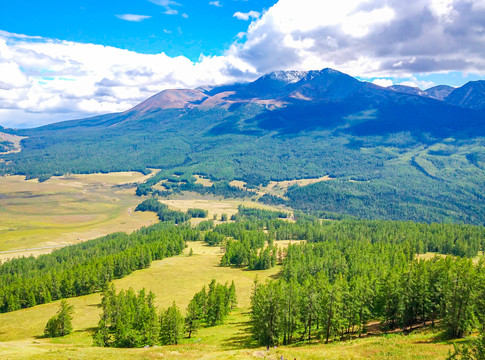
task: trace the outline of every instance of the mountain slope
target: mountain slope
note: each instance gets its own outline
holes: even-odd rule
[[[418,220],[423,221],[462,221],[472,223],[485,223],[485,153],[484,149],[485,111],[458,106],[427,97],[403,93],[358,80],[333,69],[324,69],[320,71],[270,73],[251,83],[198,88],[194,90],[171,90],[163,91],[126,112],[54,124],[39,128],[19,131],[18,135],[28,136],[22,143],[22,153],[8,155],[0,165],[0,171],[44,179],[54,174],[135,170],[147,172],[147,168],[158,168],[170,171],[205,174],[216,180],[244,180],[253,187],[274,180],[310,178],[332,175],[334,179],[328,183],[300,188],[307,195],[287,193],[291,206],[316,210],[331,209],[362,217]],[[434,89],[443,95],[448,89]]]
[[[480,81],[472,81],[457,89],[450,93],[445,99],[447,103],[458,106],[478,110],[485,110],[485,80]]]
[[[443,100],[453,91],[456,89],[452,87],[445,85],[440,85],[432,87],[426,90],[425,89],[426,96],[442,101]]]

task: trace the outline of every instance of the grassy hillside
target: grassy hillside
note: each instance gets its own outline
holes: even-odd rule
[[[118,289],[134,288],[139,289],[144,287],[153,291],[157,295],[156,303],[161,308],[169,306],[174,300],[184,311],[190,297],[213,278],[220,282],[235,281],[239,303],[239,309],[231,314],[225,324],[211,328],[202,329],[191,339],[185,339],[181,345],[146,349],[131,349],[93,348],[91,334],[98,321],[100,296],[96,294],[69,299],[69,303],[74,305],[75,309],[73,324],[74,333],[64,338],[56,339],[45,339],[41,337],[47,319],[56,313],[58,306],[57,302],[0,315],[0,357],[7,359],[97,359],[101,357],[105,359],[156,359],[160,358],[173,359],[279,359],[281,355],[289,359],[429,359],[444,359],[452,347],[448,342],[440,340],[440,334],[429,330],[416,332],[406,336],[400,334],[380,335],[327,345],[318,344],[296,345],[289,347],[280,347],[269,352],[253,343],[249,335],[248,326],[248,307],[253,281],[256,276],[261,280],[277,276],[280,267],[263,271],[245,271],[241,269],[219,267],[219,263],[221,255],[219,247],[209,247],[199,242],[190,243],[183,255],[154,262],[149,269],[141,270],[115,282]],[[187,256],[192,247],[194,256]]]

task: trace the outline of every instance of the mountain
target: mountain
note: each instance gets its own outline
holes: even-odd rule
[[[417,87],[414,87],[402,85],[393,85],[386,88],[388,89],[397,92],[405,94],[413,95],[431,98],[442,101],[452,92],[455,88],[445,85],[440,85],[432,87],[426,90],[423,90]]]
[[[428,89],[424,94],[416,89],[404,87],[385,88],[359,80],[333,69],[324,69],[319,71],[278,71],[263,76],[253,82],[162,91],[126,112],[63,122],[38,128],[16,131],[17,135],[28,136],[22,142],[23,152],[3,156],[5,161],[0,161],[0,172],[26,175],[44,180],[50,176],[66,173],[83,173],[134,170],[146,172],[148,168],[158,168],[167,176],[174,172],[189,174],[204,174],[216,181],[244,180],[252,187],[273,181],[330,176],[333,180],[297,188],[290,188],[282,201],[295,208],[338,212],[369,218],[406,219],[420,221],[452,221],[485,224],[485,112],[480,106],[481,83],[470,83],[445,95],[451,89],[445,86]]]
[[[439,85],[430,88],[426,90],[425,91],[426,96],[442,101],[443,100],[453,91],[455,90],[455,88],[450,86],[444,85]]]
[[[484,79],[479,81],[471,81],[467,83],[463,86],[452,91],[445,99],[446,103],[458,106],[478,110],[485,110],[485,83]]]
[[[401,93],[413,95],[423,96],[427,96],[427,92],[420,89],[421,88],[402,85],[393,85],[388,87],[388,89]]]

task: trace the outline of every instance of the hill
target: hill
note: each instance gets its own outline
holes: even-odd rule
[[[2,173],[20,174],[44,180],[53,175],[134,170],[147,173],[149,168],[158,168],[167,172],[206,175],[214,181],[243,180],[249,187],[264,186],[270,181],[316,178],[328,175],[334,180],[298,187],[289,187],[282,202],[299,209],[334,211],[367,218],[405,219],[420,221],[448,221],[485,224],[485,166],[485,110],[470,101],[453,101],[467,86],[454,90],[444,98],[448,88],[435,89],[432,95],[409,94],[367,83],[332,69],[302,72],[291,71],[270,73],[250,83],[163,91],[126,112],[58,123],[39,128],[16,131],[18,136],[25,136],[20,153],[5,155],[0,163]],[[473,92],[474,103],[479,104],[480,92]]]

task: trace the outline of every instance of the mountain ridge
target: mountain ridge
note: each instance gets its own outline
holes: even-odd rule
[[[359,217],[422,221],[448,221],[485,224],[485,110],[481,110],[481,83],[469,83],[465,89],[430,88],[443,99],[404,93],[359,80],[331,68],[318,71],[300,72],[274,72],[249,83],[162,91],[125,112],[63,122],[33,129],[18,130],[15,134],[23,136],[21,152],[2,156],[0,174],[22,174],[29,178],[47,179],[53,175],[134,170],[147,173],[154,167],[169,177],[175,173],[206,175],[216,182],[243,180],[252,188],[275,181],[331,176],[332,180],[295,189],[288,189],[284,203],[297,209],[335,211]],[[265,197],[262,201],[283,201]]]

